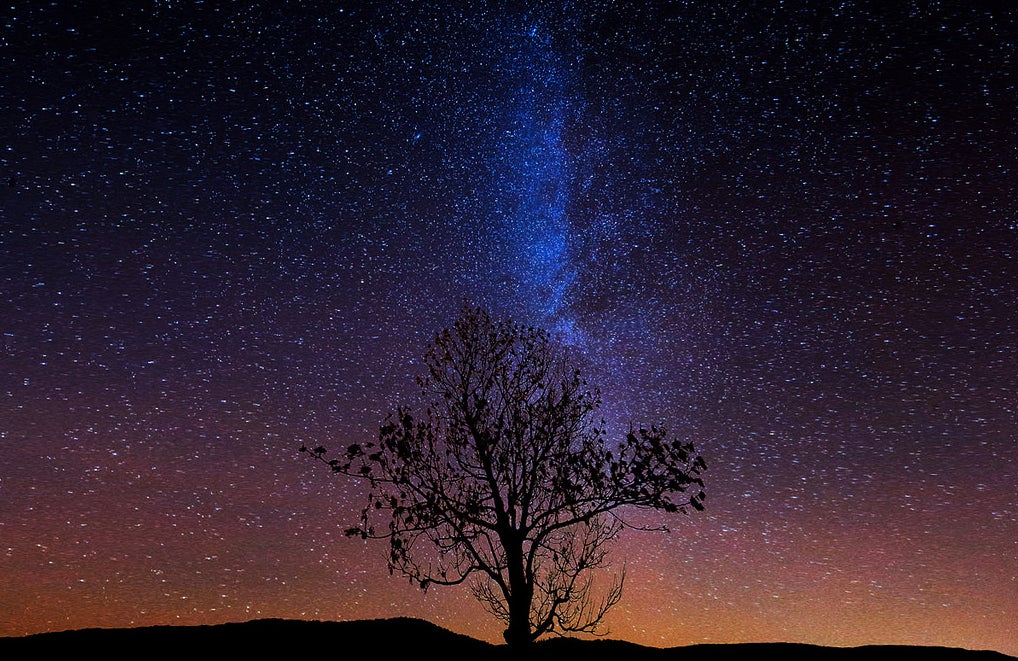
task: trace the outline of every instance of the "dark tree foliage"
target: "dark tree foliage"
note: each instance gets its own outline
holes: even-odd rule
[[[671,439],[662,427],[632,429],[617,446],[606,445],[602,422],[595,419],[600,397],[570,364],[566,352],[541,330],[492,319],[481,309],[467,309],[453,327],[440,332],[424,357],[427,370],[418,380],[423,396],[420,407],[399,407],[381,426],[378,443],[352,444],[336,458],[327,458],[325,448],[300,448],[338,473],[366,479],[372,491],[359,523],[345,533],[366,538],[389,538],[389,571],[402,573],[421,586],[467,584],[486,609],[506,625],[505,640],[512,646],[523,646],[547,633],[598,632],[605,614],[621,597],[624,571],[596,591],[593,578],[606,564],[608,545],[624,527],[634,527],[624,517],[627,511],[644,508],[683,513],[703,509],[703,460],[691,444]],[[387,530],[374,527],[379,516],[387,523]]]

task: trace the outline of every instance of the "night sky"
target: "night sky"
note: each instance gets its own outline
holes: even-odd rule
[[[363,487],[300,457],[301,443],[332,447],[373,439],[385,413],[410,396],[426,343],[468,303],[555,333],[583,356],[585,373],[601,387],[609,428],[662,421],[700,448],[708,464],[706,513],[669,518],[673,533],[623,535],[614,557],[628,562],[627,592],[608,620],[611,636],[653,646],[750,641],[944,645],[1018,653],[1018,87],[1018,5],[974,2],[650,3],[292,2],[7,3],[0,14],[0,524],[0,636],[89,627],[214,623],[272,617],[336,620],[409,615],[498,643],[502,628],[461,589],[420,590],[385,571],[386,545],[342,537],[362,506]]]

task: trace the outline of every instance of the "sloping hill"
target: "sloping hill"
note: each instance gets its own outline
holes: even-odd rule
[[[59,656],[65,658],[97,655],[105,660],[181,658],[185,661],[209,659],[280,659],[297,661],[320,658],[416,659],[426,657],[450,661],[461,660],[510,659],[505,647],[463,636],[419,619],[396,618],[342,622],[325,622],[271,619],[207,626],[165,626],[119,629],[91,629],[40,634],[16,638],[0,638],[0,659],[11,661]],[[586,640],[559,638],[540,642],[525,654],[527,661],[603,660],[648,661],[811,661],[815,660],[858,661],[1015,661],[1013,657],[994,652],[932,647],[876,647],[838,648],[780,643],[705,645],[660,649],[614,640]]]
[[[787,643],[718,644],[695,645],[663,649],[645,647],[622,641],[603,640],[552,639],[538,643],[535,650],[539,653],[529,659],[552,660],[580,659],[584,661],[596,661],[611,659],[622,659],[629,661],[774,661],[1015,661],[1013,657],[990,651],[975,651],[953,648],[905,646],[869,646],[846,648]]]
[[[373,659],[415,658],[422,649],[450,650],[449,658],[484,658],[497,649],[488,643],[448,631],[423,620],[404,618],[344,622],[325,622],[271,619],[206,626],[163,626],[117,629],[89,629],[40,634],[19,638],[0,638],[0,659],[9,660],[57,655],[72,658],[92,650],[105,659],[135,659],[179,657],[184,660],[219,659],[268,658],[300,660],[314,658],[348,658],[368,652]]]

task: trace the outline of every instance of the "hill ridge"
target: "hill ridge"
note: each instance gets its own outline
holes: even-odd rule
[[[419,653],[424,649],[440,650],[445,659],[509,658],[505,645],[497,645],[456,633],[424,619],[411,616],[341,621],[265,618],[206,625],[156,625],[120,628],[89,628],[31,634],[18,637],[0,637],[0,655],[7,659],[24,658],[44,653],[80,653],[91,648],[101,649],[106,659],[133,658],[145,650],[158,650],[164,654],[185,653],[191,660],[221,656],[224,645],[234,656],[247,654],[251,658],[300,653],[315,653],[325,645],[343,651],[364,650],[389,658]],[[832,659],[836,661],[875,661],[879,659],[947,661],[1011,661],[1017,658],[996,651],[937,646],[881,645],[839,647],[793,642],[709,643],[660,648],[614,639],[552,638],[538,642],[525,656],[529,661],[581,657],[588,661],[623,658],[629,661],[649,660],[719,661],[770,656],[785,661]]]

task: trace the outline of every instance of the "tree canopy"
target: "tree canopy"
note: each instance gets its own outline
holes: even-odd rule
[[[484,310],[467,308],[451,328],[439,332],[425,355],[419,404],[397,407],[381,425],[377,442],[354,443],[331,458],[324,447],[300,448],[339,474],[365,479],[372,488],[359,522],[345,530],[348,535],[389,539],[389,571],[403,574],[421,586],[466,584],[487,610],[506,625],[505,640],[512,646],[522,646],[547,633],[598,632],[607,611],[621,599],[624,571],[595,591],[595,574],[606,567],[610,543],[628,525],[626,513],[639,508],[683,513],[703,509],[705,463],[692,444],[672,438],[663,426],[635,427],[616,444],[606,443],[604,423],[595,416],[601,403],[598,390],[588,385],[564,349],[544,330],[492,319]]]

